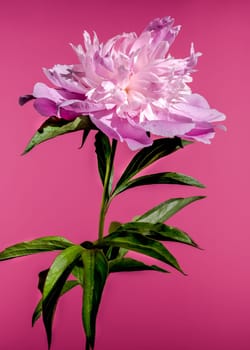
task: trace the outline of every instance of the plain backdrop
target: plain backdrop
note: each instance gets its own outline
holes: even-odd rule
[[[197,51],[202,52],[191,88],[206,97],[211,106],[227,114],[227,132],[219,131],[210,146],[196,143],[151,166],[151,171],[178,171],[197,178],[206,185],[206,189],[187,188],[175,186],[160,186],[139,188],[122,194],[110,208],[108,220],[127,221],[167,198],[180,196],[203,195],[208,197],[187,207],[168,222],[187,231],[204,250],[169,243],[169,248],[177,257],[188,277],[172,270],[170,275],[152,272],[114,274],[109,279],[104,293],[97,324],[96,350],[222,350],[249,350],[250,332],[249,209],[249,118],[250,6],[246,0],[209,1],[193,0],[116,1],[112,0],[97,1],[77,0],[65,1],[9,0],[0,4],[1,71],[0,186],[0,249],[20,241],[32,239],[45,235],[62,235],[77,243],[96,238],[101,191],[94,150],[94,135],[90,136],[84,148],[80,151],[81,133],[66,135],[41,145],[26,156],[21,156],[24,147],[44,119],[36,113],[31,103],[21,108],[17,102],[19,96],[32,92],[34,82],[46,81],[41,67],[50,67],[57,63],[76,63],[76,58],[69,45],[81,43],[83,30],[96,31],[102,42],[121,32],[141,32],[151,19],[170,15],[183,27],[171,50],[173,57],[187,57],[192,41]],[[37,287],[37,274],[53,261],[54,252],[0,263],[0,350],[43,350],[47,348],[45,334],[41,320],[31,329],[31,314],[40,297]],[[52,350],[84,350],[84,338],[81,322],[81,291],[77,288],[59,302],[54,328]],[[121,144],[116,159],[116,178],[134,154]]]

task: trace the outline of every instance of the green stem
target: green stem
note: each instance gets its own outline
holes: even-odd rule
[[[110,191],[112,184],[112,175],[114,158],[117,144],[117,140],[112,139],[112,146],[110,155],[107,162],[106,171],[104,182],[103,192],[101,205],[99,221],[98,239],[101,241],[103,237],[105,218],[108,208],[110,204]]]
[[[91,350],[90,347],[88,340],[86,340],[85,350]]]

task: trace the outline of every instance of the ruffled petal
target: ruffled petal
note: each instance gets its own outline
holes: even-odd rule
[[[63,65],[58,64],[50,69],[44,69],[44,73],[55,88],[51,88],[42,83],[36,83],[32,97],[36,99],[34,104],[39,113],[45,116],[55,115],[64,119],[71,120],[80,115],[89,115],[93,123],[108,136],[127,143],[131,149],[137,149],[145,147],[152,143],[148,134],[165,137],[172,137],[177,136],[208,143],[215,134],[215,123],[225,119],[225,114],[211,108],[205,98],[197,94],[193,94],[189,85],[192,81],[192,76],[200,53],[195,51],[192,43],[189,56],[182,58],[174,58],[168,52],[180,29],[180,26],[174,26],[174,20],[169,16],[151,21],[142,33],[138,36],[134,33],[123,33],[112,38],[105,43],[100,43],[96,34],[91,35],[87,32],[83,33],[84,45],[72,46],[79,59],[79,64]],[[27,102],[31,97],[24,97],[21,102]]]

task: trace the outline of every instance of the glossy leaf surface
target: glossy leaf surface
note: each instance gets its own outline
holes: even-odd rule
[[[52,326],[54,313],[57,303],[67,279],[70,274],[72,270],[74,265],[81,255],[84,249],[79,245],[74,245],[67,248],[60,253],[56,258],[52,264],[50,268],[44,284],[43,293],[42,309],[43,319],[44,324],[47,336],[48,342],[49,348],[51,344],[52,332]]]
[[[44,252],[64,249],[69,247],[74,244],[63,237],[59,236],[48,236],[29,241],[25,241],[6,248],[5,250],[0,253],[0,261],[29,255]]]
[[[103,290],[108,274],[108,263],[106,258],[101,250],[94,249],[85,250],[82,254],[82,258],[84,267],[84,292],[83,296],[82,317],[84,327],[87,340],[87,343],[93,350],[95,339],[96,319]]]
[[[156,161],[166,156],[191,143],[191,142],[183,140],[177,137],[173,138],[165,138],[159,139],[154,141],[152,145],[148,147],[146,147],[141,150],[136,154],[128,165],[117,184],[116,189],[115,187],[114,193],[120,187],[124,186],[124,184],[142,170]]]
[[[67,280],[64,285],[60,294],[61,297],[63,295],[72,289],[76,286],[79,285],[78,281],[74,280]],[[42,303],[43,299],[41,298],[36,307],[33,314],[32,319],[32,326],[34,326],[35,322],[41,317],[42,313]]]
[[[205,186],[195,179],[189,176],[187,176],[183,174],[171,172],[167,172],[163,173],[159,173],[142,176],[124,183],[119,187],[117,187],[114,193],[114,195],[116,195],[128,189],[135,187],[147,185],[160,184],[172,184],[183,185],[199,187],[200,188],[204,188]]]
[[[198,200],[205,198],[204,196],[192,196],[194,197],[180,198],[172,198],[162,203],[151,209],[142,215],[135,218],[134,221],[140,222],[159,223],[163,223],[176,213],[186,206]]]
[[[73,132],[81,130],[86,130],[95,129],[94,125],[93,125],[88,116],[80,116],[71,121],[70,121],[55,117],[51,117],[46,120],[37,131],[32,138],[26,147],[23,154],[27,153],[32,149],[39,144],[48,140],[64,134]]]
[[[109,262],[109,272],[124,272],[141,271],[152,270],[154,271],[165,272],[165,273],[169,271],[167,271],[155,265],[148,265],[138,260],[132,258],[124,257],[122,258],[115,259]]]
[[[198,247],[196,243],[192,240],[190,236],[183,231],[177,228],[160,223],[154,223],[156,224],[144,222],[131,222],[120,225],[116,232],[135,232],[156,240],[163,241],[173,241],[190,245],[196,247]]]
[[[175,268],[181,272],[182,271],[177,261],[173,255],[166,249],[164,245],[157,241],[147,237],[137,232],[128,230],[126,231],[121,231],[115,232],[104,238],[103,243],[112,246],[116,246],[137,252],[151,257],[159,260]]]
[[[104,184],[108,161],[109,158],[111,153],[111,147],[110,145],[109,138],[104,134],[100,131],[98,131],[95,137],[95,147],[97,156],[99,173],[103,184]]]

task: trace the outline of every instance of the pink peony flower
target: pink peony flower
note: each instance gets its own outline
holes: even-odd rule
[[[191,74],[194,70],[199,54],[195,52],[191,44],[190,56],[182,59],[175,59],[168,53],[171,45],[180,30],[179,26],[173,26],[173,19],[169,17],[152,20],[139,37],[134,33],[124,33],[108,40],[105,44],[100,44],[95,32],[92,39],[88,33],[84,31],[84,49],[80,44],[76,47],[72,45],[79,59],[79,63],[70,65],[56,65],[50,69],[43,69],[47,77],[54,85],[54,89],[42,83],[38,83],[34,86],[33,97],[35,98],[34,105],[38,112],[46,117],[55,116],[68,120],[72,120],[80,115],[88,115],[94,124],[108,136],[121,141],[125,141],[133,151],[152,144],[151,135],[170,137],[176,136],[208,143],[215,133],[214,123],[225,119],[224,115],[216,110],[210,108],[205,98],[197,94],[193,94],[188,84],[192,81]]]

